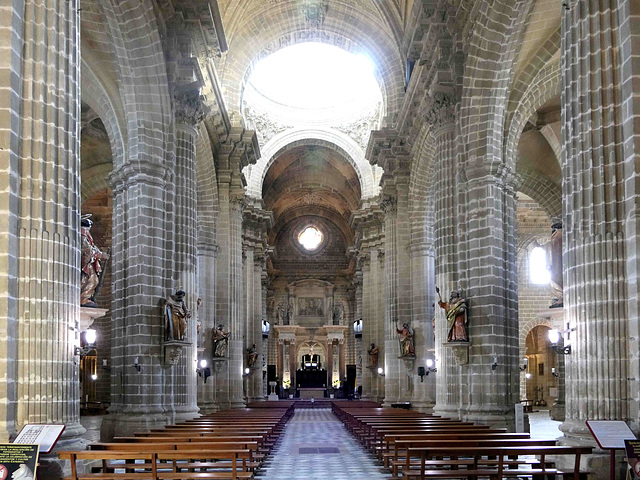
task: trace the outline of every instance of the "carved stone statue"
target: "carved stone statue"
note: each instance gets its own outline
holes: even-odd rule
[[[294,325],[295,317],[295,312],[294,299],[290,297],[289,301],[286,314],[287,316],[287,324],[290,325]]]
[[[218,325],[217,329],[214,330],[212,334],[213,348],[213,357],[227,357],[228,343],[229,333],[224,331],[223,325]]]
[[[467,327],[468,322],[467,315],[467,301],[462,296],[462,290],[453,290],[450,295],[449,302],[443,302],[441,296],[439,300],[439,306],[445,310],[448,327],[448,333],[447,342],[469,342]],[[440,290],[436,287],[436,291],[440,297]]]
[[[563,307],[563,273],[562,250],[562,222],[554,222],[552,226],[552,233],[547,244],[547,250],[549,257],[549,261],[550,283],[555,295],[550,308]]]
[[[184,300],[186,293],[182,290],[178,290],[173,294],[166,298],[164,308],[166,340],[174,340],[183,341],[185,338],[187,324],[187,320],[191,317],[191,313],[187,308]]]
[[[252,345],[252,346],[247,349],[247,363],[249,368],[253,368],[256,362],[258,355],[257,349],[255,344]]]
[[[93,238],[90,232],[91,227],[93,223],[89,218],[90,214],[82,215],[81,224],[81,295],[80,302],[82,307],[97,307],[94,297],[99,289],[104,272],[103,269],[105,263],[110,257],[109,253],[103,251],[95,245]]]
[[[336,303],[333,309],[333,324],[336,325],[341,325],[343,320],[344,314],[344,307],[342,303],[343,302],[336,302]]]
[[[401,350],[401,356],[405,357],[408,356],[415,356],[413,337],[414,339],[414,332],[412,328],[407,324],[409,323],[404,323],[402,329],[397,329],[397,333],[400,334],[400,338],[399,338]]]
[[[277,307],[277,316],[278,324],[283,325],[285,324],[285,320],[287,319],[287,313],[285,308],[282,302],[280,302]]]
[[[378,361],[379,347],[374,344],[376,343],[371,343],[371,346],[368,351],[369,361],[369,367],[373,367],[373,368],[377,367]]]

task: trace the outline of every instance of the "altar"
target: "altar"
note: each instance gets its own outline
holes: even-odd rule
[[[301,387],[297,389],[300,395],[300,399],[325,398],[326,388]]]

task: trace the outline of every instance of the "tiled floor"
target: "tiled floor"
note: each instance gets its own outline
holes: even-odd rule
[[[372,457],[346,432],[341,422],[332,414],[330,409],[296,409],[295,414],[287,425],[275,452],[270,457],[267,465],[258,475],[259,480],[324,480],[377,480],[388,479],[388,474],[383,473]]]
[[[556,439],[563,435],[559,428],[561,422],[552,420],[549,415],[549,410],[540,410],[528,413],[529,417],[530,429],[531,438],[543,440],[544,439]]]

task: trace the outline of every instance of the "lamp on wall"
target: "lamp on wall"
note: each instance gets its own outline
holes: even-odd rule
[[[520,371],[524,371],[527,370],[528,366],[528,359],[526,356],[524,359],[523,365],[519,367]]]
[[[382,367],[378,367],[378,375],[382,377],[386,376],[385,375],[384,370]]]
[[[263,339],[264,339],[268,338],[270,331],[270,323],[266,320],[262,320],[262,335]]]
[[[245,377],[249,375],[251,371],[249,367],[247,367],[244,370],[244,372],[243,376]]]
[[[354,321],[353,325],[354,337],[356,338],[360,338],[362,337],[363,323],[362,318],[358,320]]]
[[[552,375],[557,378],[559,377],[559,373],[557,371],[555,367],[552,367],[551,372]]]
[[[142,367],[139,362],[139,357],[137,356],[135,357],[134,358],[134,367],[138,373],[141,373],[142,369]]]
[[[551,329],[548,334],[551,348],[558,354],[567,355],[571,354],[571,345],[563,346],[565,345],[559,345],[560,339],[562,338],[559,331],[556,329]]]
[[[95,349],[95,344],[97,337],[96,330],[92,329],[87,329],[85,333],[85,340],[87,344],[85,347],[80,347],[76,346],[74,350],[74,355],[82,357],[87,356],[91,351]]]
[[[498,358],[499,357],[495,356],[493,358],[493,364],[491,366],[491,370],[494,371],[495,371],[498,365]]]
[[[202,376],[204,379],[204,383],[206,383],[207,379],[211,374],[211,371],[209,367],[208,368],[208,363],[206,359],[202,359],[201,361],[200,359],[199,367],[195,368],[198,376]]]

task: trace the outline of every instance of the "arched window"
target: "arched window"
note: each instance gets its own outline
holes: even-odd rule
[[[542,285],[547,285],[550,281],[550,273],[548,269],[548,264],[547,253],[545,249],[539,246],[537,246],[530,252],[529,259],[530,280],[533,284]]]

